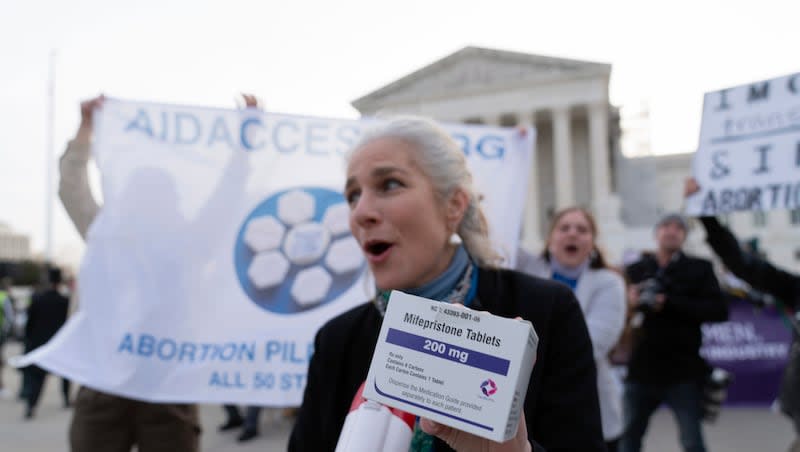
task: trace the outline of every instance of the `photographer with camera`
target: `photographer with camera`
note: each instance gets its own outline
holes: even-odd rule
[[[701,323],[727,320],[728,310],[710,262],[683,254],[682,249],[688,230],[685,219],[673,213],[662,218],[655,227],[655,236],[658,248],[655,254],[646,254],[638,261],[627,267],[625,273],[630,285],[627,293],[629,306],[642,313],[643,319],[636,331],[624,393],[624,420],[625,428],[620,446],[621,452],[638,452],[651,415],[662,403],[666,403],[674,413],[677,420],[683,450],[691,452],[706,451],[701,424],[703,413],[703,384],[710,368],[699,354],[702,336]]]

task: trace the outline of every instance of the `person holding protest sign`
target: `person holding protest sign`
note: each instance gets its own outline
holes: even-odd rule
[[[517,270],[543,278],[549,278],[566,284],[574,291],[583,311],[592,341],[598,377],[597,382],[604,438],[609,452],[615,452],[622,429],[621,383],[613,371],[607,355],[619,339],[624,327],[626,314],[625,285],[622,277],[608,266],[595,241],[598,233],[596,221],[590,212],[580,207],[569,207],[557,212],[551,224],[545,248],[541,255],[518,260]]]
[[[289,441],[289,452],[334,451],[354,395],[366,378],[391,290],[395,289],[443,302],[456,303],[510,318],[521,317],[531,322],[539,338],[537,357],[525,398],[523,415],[515,437],[501,444],[424,419],[416,423],[411,442],[412,451],[600,451],[604,450],[592,347],[586,324],[574,295],[566,286],[499,267],[500,259],[489,243],[487,222],[472,187],[472,178],[461,150],[449,135],[428,119],[408,117],[392,120],[366,133],[348,155],[345,197],[350,207],[350,228],[369,264],[377,289],[375,298],[329,321],[318,331],[301,408]]]
[[[733,233],[713,216],[698,217],[706,232],[706,241],[723,263],[735,276],[748,283],[755,289],[772,295],[796,311],[800,298],[800,276],[775,267],[767,261],[751,253],[747,253],[739,246],[739,242]],[[800,325],[796,318],[789,318],[794,327],[793,341],[788,365],[784,374],[779,399],[781,409],[792,421],[798,437],[789,451],[800,452],[800,341]],[[700,187],[694,178],[687,178],[683,196],[688,197],[699,191]]]
[[[663,217],[654,228],[658,248],[654,254],[646,254],[638,261],[626,267],[625,273],[629,283],[628,294],[629,307],[640,312],[644,320],[635,326],[633,346],[624,393],[624,431],[620,446],[622,452],[638,452],[651,416],[662,403],[666,403],[675,414],[679,429],[681,445],[686,452],[702,452],[706,450],[701,423],[703,416],[703,384],[710,369],[699,353],[702,338],[701,323],[726,321],[728,314],[727,306],[710,262],[684,254],[682,248],[688,232],[686,221],[679,215],[671,214]]]
[[[198,452],[200,428],[197,405],[189,404],[152,403],[114,395],[83,386],[78,393],[69,433],[70,448],[74,452],[128,452],[135,446],[139,452],[181,451]],[[101,209],[92,194],[88,180],[88,165],[93,128],[93,117],[96,110],[102,108],[104,97],[100,96],[81,103],[81,122],[75,137],[68,145],[60,161],[60,175],[59,194],[66,211],[82,237],[86,239],[89,228]],[[257,107],[257,99],[250,95],[243,95],[246,107]]]

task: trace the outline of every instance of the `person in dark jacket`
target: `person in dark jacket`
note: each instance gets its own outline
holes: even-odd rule
[[[778,268],[752,253],[745,252],[740,246],[736,236],[718,221],[716,217],[704,216],[698,218],[706,231],[706,241],[730,272],[759,291],[770,294],[796,311],[800,300],[800,276]],[[789,451],[800,452],[800,344],[798,340],[797,321],[793,321],[795,327],[789,362],[783,378],[779,399],[781,410],[792,420],[797,436]],[[695,179],[690,178],[686,181],[684,193],[687,197],[699,191],[699,187]]]
[[[580,306],[568,286],[509,270],[497,269],[499,258],[489,244],[487,226],[462,152],[448,134],[426,119],[416,118],[395,119],[366,133],[348,158],[345,196],[350,206],[350,227],[367,260],[378,290],[374,299],[329,321],[317,334],[303,401],[288,444],[291,452],[334,451],[354,394],[365,380],[385,312],[389,290],[395,289],[443,302],[458,303],[509,318],[520,317],[531,322],[539,338],[537,357],[524,403],[524,415],[514,438],[501,444],[427,420],[416,422],[411,451],[563,451],[588,452],[605,450],[601,427],[592,346]]]
[[[25,329],[25,354],[47,343],[66,322],[69,306],[69,299],[58,291],[62,279],[61,270],[53,268],[48,270],[48,288],[33,295],[31,303],[28,309],[28,317]],[[33,365],[25,369],[26,377],[29,383],[29,388],[26,395],[26,402],[25,418],[29,419],[33,417],[47,373],[43,368]],[[68,380],[62,378],[62,393],[65,407],[70,405],[69,392],[70,386]]]
[[[672,409],[678,422],[683,449],[690,452],[706,451],[702,430],[702,383],[710,368],[699,354],[701,343],[701,323],[727,320],[728,310],[710,262],[684,254],[681,250],[687,234],[687,225],[683,217],[673,214],[660,219],[655,231],[658,248],[655,254],[647,254],[626,268],[626,275],[630,285],[628,292],[629,305],[643,313],[643,320],[638,328],[629,364],[624,396],[625,429],[620,447],[621,452],[638,452],[651,415],[664,402]]]

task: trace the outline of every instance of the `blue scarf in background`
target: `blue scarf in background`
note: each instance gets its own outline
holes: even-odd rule
[[[564,266],[559,263],[552,257],[550,257],[549,262],[553,280],[563,283],[570,287],[574,291],[576,290],[579,278],[584,271],[589,267],[590,259],[588,259],[583,263],[576,267],[572,268]]]

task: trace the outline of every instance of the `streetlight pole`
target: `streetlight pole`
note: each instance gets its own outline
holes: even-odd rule
[[[55,80],[56,50],[52,49],[49,55],[49,71],[47,91],[47,121],[45,162],[46,166],[46,249],[45,255],[48,262],[52,262],[53,256],[53,224],[54,173],[53,169],[54,163],[54,129],[55,125],[54,120],[55,108]]]

